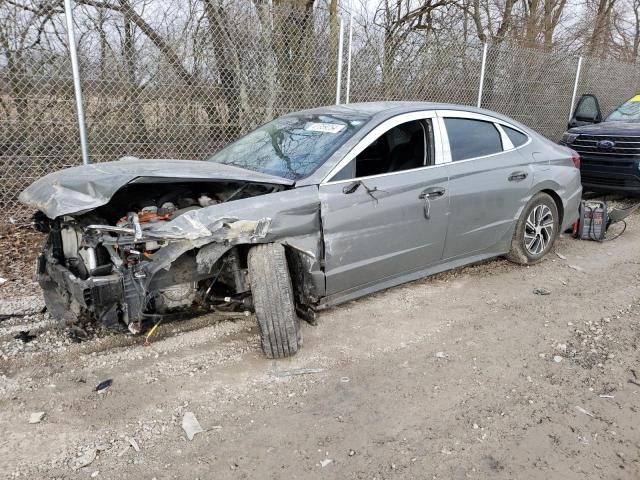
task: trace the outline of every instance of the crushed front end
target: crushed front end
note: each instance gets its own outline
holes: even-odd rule
[[[146,321],[154,322],[167,316],[183,316],[208,311],[212,308],[252,310],[246,264],[246,244],[266,236],[270,223],[269,217],[249,221],[223,216],[206,225],[195,220],[194,213],[225,202],[271,193],[282,188],[266,185],[184,183],[180,185],[134,185],[124,188],[106,206],[78,215],[65,215],[51,219],[39,211],[34,217],[37,230],[49,234],[37,263],[37,278],[43,290],[47,307],[52,317],[70,323],[92,319],[111,329],[128,329],[134,333],[139,332]]]

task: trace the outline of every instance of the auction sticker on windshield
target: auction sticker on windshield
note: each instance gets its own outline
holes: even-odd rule
[[[338,133],[345,129],[345,124],[321,123],[310,123],[305,124],[305,130],[309,131],[327,133]]]

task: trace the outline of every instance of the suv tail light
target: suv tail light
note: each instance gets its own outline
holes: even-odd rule
[[[581,165],[581,160],[580,156],[577,152],[573,152],[572,155],[571,159],[575,167],[579,169]]]

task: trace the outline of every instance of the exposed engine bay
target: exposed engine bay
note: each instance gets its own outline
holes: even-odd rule
[[[266,234],[271,219],[263,218],[250,221],[233,218],[220,218],[214,229],[209,226],[205,233],[193,234],[206,228],[195,220],[194,212],[217,205],[287,190],[288,186],[238,181],[160,181],[156,178],[151,181],[132,182],[117,191],[108,203],[85,213],[61,216],[51,220],[40,211],[34,216],[38,230],[49,234],[38,263],[38,276],[50,312],[54,317],[71,322],[93,317],[109,328],[127,328],[134,333],[140,332],[144,322],[156,322],[165,317],[191,315],[212,309],[229,310],[253,310],[246,261],[247,243]],[[180,222],[187,222],[193,229],[180,228]]]

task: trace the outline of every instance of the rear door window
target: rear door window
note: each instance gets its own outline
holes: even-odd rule
[[[503,151],[502,141],[500,134],[493,123],[486,121],[464,118],[454,118],[450,117],[444,119],[451,151],[452,161],[458,161],[493,154]]]

